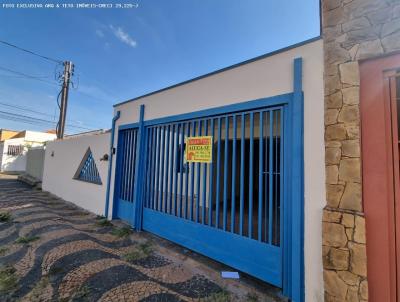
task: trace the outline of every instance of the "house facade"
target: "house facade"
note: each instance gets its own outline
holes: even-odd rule
[[[323,42],[319,37],[311,40],[163,90],[116,105],[111,136],[114,153],[110,159],[110,177],[105,212],[109,218],[125,220],[139,230],[146,230],[238,269],[282,289],[283,294],[295,301],[323,301],[321,217],[325,201],[323,71]],[[199,155],[200,160],[192,160],[200,149],[209,151]]]
[[[50,133],[31,131],[22,131],[11,133],[8,130],[8,134],[4,133],[5,140],[0,141],[0,172],[21,172],[25,171],[26,167],[26,152],[28,148],[38,146],[42,146],[45,142],[56,139],[56,135]]]

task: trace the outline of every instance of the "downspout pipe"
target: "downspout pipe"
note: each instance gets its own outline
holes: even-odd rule
[[[112,169],[113,157],[113,146],[114,142],[115,126],[116,122],[120,117],[120,111],[117,111],[115,115],[112,120],[111,138],[110,143],[110,155],[108,169],[107,182],[106,195],[105,210],[104,215],[107,219],[108,218],[109,204],[109,200],[111,180]]]

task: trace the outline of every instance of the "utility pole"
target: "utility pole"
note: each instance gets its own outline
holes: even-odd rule
[[[60,109],[60,113],[57,132],[57,137],[58,139],[62,139],[64,137],[64,133],[66,120],[66,116],[68,99],[68,95],[71,76],[73,75],[74,66],[72,62],[70,61],[66,61],[62,64],[64,65],[63,82],[61,100]]]

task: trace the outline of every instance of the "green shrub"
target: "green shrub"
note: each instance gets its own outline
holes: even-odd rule
[[[19,244],[27,244],[29,243],[37,240],[41,238],[38,236],[22,236],[24,237],[19,237],[15,242]]]

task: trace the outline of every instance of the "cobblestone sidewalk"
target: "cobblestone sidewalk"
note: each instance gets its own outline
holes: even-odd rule
[[[148,236],[132,233],[129,228],[122,226],[117,227],[101,217],[97,217],[47,193],[35,190],[13,179],[1,176],[0,184],[0,301],[222,301],[276,301],[268,299],[259,300],[256,294],[247,294],[244,298],[229,292],[223,285],[211,280],[200,272],[174,260],[167,253],[163,254],[154,242]]]

